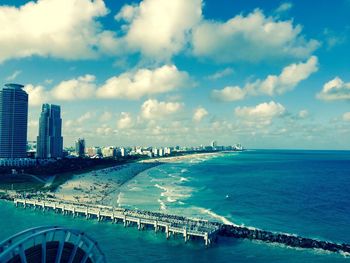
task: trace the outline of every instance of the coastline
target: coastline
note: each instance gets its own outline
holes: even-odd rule
[[[148,159],[107,168],[93,171],[86,173],[75,175],[69,180],[61,185],[54,191],[49,193],[62,200],[78,202],[90,204],[96,204],[118,206],[118,196],[120,191],[120,187],[128,182],[139,174],[145,171],[161,164],[179,162],[197,158],[213,156],[224,153],[213,152],[215,153],[198,153],[179,156],[175,156],[159,158]]]
[[[143,171],[150,169],[160,164],[161,163],[140,163],[136,162],[93,171],[83,174],[75,175],[68,181],[58,187],[54,192],[49,192],[57,198],[67,201],[71,201],[92,204],[102,204],[106,205],[111,203],[116,196],[121,186],[129,181]]]
[[[204,152],[202,153],[198,153],[188,154],[184,155],[176,156],[165,157],[155,158],[144,160],[139,161],[139,162],[144,163],[171,163],[178,162],[195,158],[205,157],[214,156],[218,155],[225,154],[224,152]]]

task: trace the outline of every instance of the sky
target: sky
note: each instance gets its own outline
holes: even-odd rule
[[[2,83],[19,83],[24,85],[29,97],[28,140],[36,140],[41,104],[48,103],[60,105],[62,113],[64,145],[71,146],[77,138],[84,137],[88,146],[124,146],[143,145],[147,146],[208,145],[214,139],[221,145],[240,143],[247,148],[324,149],[350,149],[350,0],[295,1],[233,0],[147,0],[140,1],[86,0],[0,0],[0,78]]]

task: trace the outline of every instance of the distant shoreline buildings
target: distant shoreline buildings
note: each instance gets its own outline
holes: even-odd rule
[[[43,104],[39,120],[39,125],[37,142],[27,141],[28,111],[28,95],[23,89],[24,86],[19,84],[6,84],[0,91],[0,166],[15,167],[19,167],[35,165],[44,165],[49,162],[66,157],[75,158],[115,158],[131,156],[160,157],[186,153],[187,152],[206,152],[215,151],[234,150],[238,151],[243,149],[242,145],[228,146],[218,146],[217,141],[213,140],[210,146],[188,147],[182,147],[178,146],[172,147],[140,147],[117,147],[113,146],[101,147],[98,146],[86,148],[86,140],[80,137],[75,143],[75,148],[71,148],[71,151],[64,151],[63,146],[62,127],[61,108],[59,105],[47,104]]]

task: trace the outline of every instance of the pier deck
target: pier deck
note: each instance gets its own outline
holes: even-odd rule
[[[139,210],[135,210],[98,205],[92,205],[61,201],[55,199],[51,200],[43,200],[18,198],[13,200],[16,206],[30,207],[35,209],[39,208],[43,210],[52,210],[64,214],[68,214],[74,216],[83,216],[87,219],[92,218],[98,220],[110,221],[113,223],[122,222],[125,227],[136,224],[139,230],[143,229],[146,227],[152,227],[156,231],[164,231],[167,239],[172,235],[180,234],[186,242],[191,238],[195,237],[203,238],[206,246],[210,245],[222,226],[220,223],[215,223],[207,221],[160,213]]]

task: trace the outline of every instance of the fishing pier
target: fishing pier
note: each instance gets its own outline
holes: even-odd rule
[[[53,199],[54,200],[42,200],[34,199],[16,198],[14,201],[16,207],[21,206],[25,208],[41,209],[44,211],[52,211],[66,215],[85,217],[87,219],[94,219],[100,221],[109,221],[113,223],[123,223],[124,227],[135,226],[140,230],[151,228],[156,232],[160,231],[164,231],[167,239],[172,235],[179,235],[183,237],[185,242],[191,239],[196,239],[200,238],[204,240],[205,245],[208,246],[213,242],[222,225],[219,223],[211,222],[204,220],[189,218],[161,213],[112,207],[108,206],[84,204]]]

